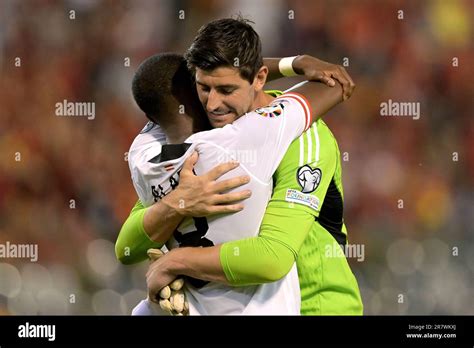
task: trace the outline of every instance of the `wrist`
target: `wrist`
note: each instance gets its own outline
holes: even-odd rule
[[[304,61],[306,60],[307,56],[308,55],[299,55],[293,60],[292,65],[294,72],[299,75],[303,75],[305,74],[304,69]]]
[[[278,64],[279,70],[282,76],[287,77],[291,77],[296,76],[298,75],[296,71],[294,69],[294,61],[299,57],[297,56],[293,56],[291,57],[286,57],[281,59]]]
[[[168,214],[175,215],[183,217],[186,216],[184,209],[184,205],[180,203],[183,201],[179,198],[179,188],[176,188],[175,190],[169,193],[169,194],[162,198],[161,203],[167,208]]]
[[[186,273],[185,270],[186,269],[184,259],[185,258],[184,254],[188,248],[184,247],[185,248],[176,248],[169,251],[166,256],[167,256],[165,269],[168,274],[176,276],[183,275]]]

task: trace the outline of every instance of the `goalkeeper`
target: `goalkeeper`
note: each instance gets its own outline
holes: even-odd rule
[[[274,191],[262,223],[259,236],[205,248],[181,248],[173,250],[151,265],[148,279],[150,291],[155,294],[178,275],[186,275],[211,281],[217,281],[236,286],[242,286],[275,281],[286,275],[296,259],[301,290],[302,314],[362,314],[362,306],[357,284],[345,258],[324,256],[325,245],[344,244],[348,241],[342,215],[342,191],[340,157],[336,141],[323,121],[319,121],[291,145],[274,176]],[[122,229],[116,247],[117,255],[123,263],[132,263],[145,259],[148,247],[160,247],[163,243],[156,243],[160,238],[150,236],[161,236],[155,232],[165,225],[172,231],[180,222],[179,216],[196,214],[199,209],[207,213],[212,210],[206,204],[203,192],[203,177],[194,177],[183,170],[180,184],[176,189],[176,195],[168,194],[166,201],[167,208],[175,211],[170,213],[172,217],[165,220],[153,213],[158,204],[146,209],[138,202]],[[329,75],[340,81],[345,79],[345,72],[334,66],[317,61],[321,69],[309,68],[307,72],[319,74],[327,83]],[[187,212],[179,206],[178,197],[189,202],[196,197],[201,197],[203,201],[196,204],[196,211],[187,205]],[[304,71],[298,64],[307,61],[307,56],[293,61],[293,67],[300,73]],[[267,62],[275,75],[275,63]],[[169,224],[172,219],[176,221],[175,227]],[[130,254],[123,253],[129,247]]]

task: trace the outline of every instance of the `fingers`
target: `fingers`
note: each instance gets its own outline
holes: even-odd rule
[[[229,179],[220,181],[215,183],[214,188],[215,193],[219,193],[234,189],[250,182],[250,177],[248,176],[240,176]]]
[[[305,75],[310,81],[317,81],[325,84],[331,87],[335,87],[336,82],[335,80],[331,78],[331,73],[324,71],[317,70]]]
[[[347,76],[349,80],[350,88],[350,93],[348,97],[350,97],[354,91],[354,90],[356,86],[354,82],[348,73],[346,71]],[[344,70],[345,72],[345,69]]]
[[[328,86],[333,87],[335,86],[336,82],[332,79],[329,77],[324,77],[323,80],[323,82],[327,84]]]
[[[149,269],[146,276],[147,280],[148,296],[149,299],[154,302],[158,302],[158,297],[160,290],[157,290],[156,287],[152,286],[150,280],[152,276],[153,271],[149,271],[151,270]]]
[[[329,76],[324,75],[319,78],[319,81],[325,84],[330,87],[334,87],[336,83],[330,76]]]
[[[347,72],[345,68],[341,66],[338,66],[338,70],[332,74],[338,81],[342,86],[343,88],[343,100],[346,100],[350,98],[352,94],[355,87],[355,85],[349,74]]]
[[[345,100],[347,99],[346,95],[348,87],[348,81],[343,78],[340,73],[340,72],[336,71],[338,72],[334,72],[330,75],[333,77],[341,84],[343,90],[342,94],[343,100]]]
[[[244,209],[244,208],[243,204],[236,204],[232,205],[223,205],[221,206],[217,205],[210,208],[210,214],[214,215],[215,214],[219,214],[234,213],[239,212]]]
[[[329,86],[332,87],[334,87],[336,83],[336,81],[335,80],[331,78],[330,74],[327,74],[326,72],[322,72],[324,73],[317,79],[321,82],[324,83]]]
[[[336,82],[338,82],[342,85],[343,91],[343,100],[347,99],[352,95],[355,85],[349,74],[343,66],[329,63],[313,57],[304,55],[298,60],[298,64],[302,64],[301,68],[306,78],[313,81],[318,81],[332,87],[336,86]]]
[[[210,180],[215,180],[226,173],[234,169],[239,166],[239,162],[229,162],[218,165],[205,174]]]
[[[228,193],[224,194],[215,195],[215,198],[213,203],[216,205],[221,204],[226,204],[238,202],[246,199],[250,197],[251,193],[250,189],[245,191]]]
[[[157,295],[159,295],[152,290],[153,289],[148,289],[148,296],[149,300],[153,302],[158,303],[159,300]]]

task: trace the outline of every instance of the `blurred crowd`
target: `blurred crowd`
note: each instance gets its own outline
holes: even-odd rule
[[[325,119],[339,142],[342,157],[346,220],[350,243],[365,245],[365,261],[349,260],[359,282],[367,314],[474,314],[474,211],[473,24],[474,2],[458,0],[422,1],[293,0],[103,1],[96,0],[40,1],[0,1],[0,243],[38,244],[39,260],[35,263],[20,259],[0,259],[0,314],[127,314],[145,293],[145,264],[125,267],[115,260],[113,244],[121,226],[137,198],[131,182],[127,159],[128,146],[147,121],[131,98],[131,80],[138,64],[149,55],[165,51],[185,52],[200,26],[211,20],[239,13],[255,22],[254,27],[261,36],[265,56],[278,57],[305,53],[346,66],[357,86],[353,97],[329,113]],[[380,116],[380,103],[390,100],[421,103],[421,118]],[[55,116],[56,102],[95,102],[95,118]],[[289,81],[276,81],[269,87],[286,88]]]

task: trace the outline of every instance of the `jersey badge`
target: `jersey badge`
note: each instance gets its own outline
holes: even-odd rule
[[[322,177],[322,173],[319,168],[313,169],[308,165],[304,165],[298,169],[297,174],[297,180],[302,189],[301,192],[304,193],[310,193],[316,190],[320,182]]]
[[[256,109],[255,112],[260,115],[266,117],[270,117],[270,118],[279,116],[282,114],[285,107],[284,102],[277,102],[268,106]]]

